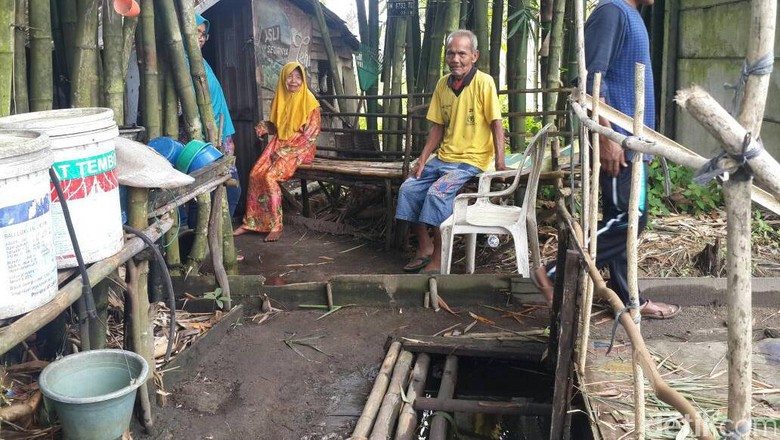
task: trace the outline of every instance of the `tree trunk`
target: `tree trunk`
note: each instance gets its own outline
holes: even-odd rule
[[[493,10],[489,48],[489,62],[490,72],[493,77],[497,89],[500,89],[500,63],[502,48],[502,36],[504,17],[504,4],[506,0],[493,0]]]
[[[17,114],[29,112],[29,102],[27,78],[27,61],[26,48],[28,23],[27,16],[27,0],[16,0],[15,21],[14,59],[13,112]]]
[[[71,98],[71,106],[76,107],[94,107],[100,104],[99,85],[100,77],[99,73],[97,39],[98,19],[98,8],[99,0],[78,0],[78,11],[76,37],[76,48],[73,58]]]
[[[549,43],[548,70],[544,85],[545,88],[555,88],[561,86],[560,73],[564,37],[563,26],[566,9],[566,0],[555,0]],[[543,109],[547,112],[555,111],[558,93],[552,92],[548,92],[543,95]],[[555,115],[547,114],[544,118],[544,124],[550,123],[555,121]]]
[[[155,9],[150,1],[142,9],[139,24],[135,34],[141,49],[138,53],[142,79],[141,102],[141,113],[144,127],[150,140],[162,134],[161,110],[160,79],[158,68],[158,59],[156,43],[155,16]]]
[[[195,93],[201,119],[205,127],[207,140],[214,145],[221,145],[221,139],[218,140],[217,129],[209,92],[209,86],[201,51],[198,43],[197,28],[192,0],[179,0],[179,4],[182,30],[185,38],[192,80],[195,87]]]
[[[478,40],[478,47],[480,50],[480,55],[477,61],[477,68],[486,73],[491,73],[490,56],[491,52],[488,24],[488,0],[473,0],[474,31]]]
[[[76,0],[58,0],[57,2],[64,43],[66,64],[68,69],[68,77],[72,79],[73,71],[73,59],[76,49],[76,35],[78,11],[78,6]],[[30,12],[36,11],[32,2],[39,3],[42,0],[30,0]],[[36,4],[37,7],[42,5]]]
[[[114,118],[118,126],[124,126],[124,98],[125,78],[123,72],[123,42],[122,17],[111,6],[102,10],[103,24],[103,71],[105,75],[103,85],[103,105],[111,109],[114,113]]]
[[[30,75],[29,81],[30,89],[30,111],[52,110],[53,93],[52,76],[53,72],[52,65],[51,21],[49,0],[29,0],[30,42],[30,65],[29,69]]]
[[[379,52],[379,0],[368,0],[368,49],[370,53],[375,54],[378,58]],[[368,113],[378,113],[378,99],[372,98],[367,100],[366,104]],[[371,130],[376,130],[378,126],[378,122],[376,117],[367,117],[367,128]],[[375,97],[378,93],[378,81],[366,91],[367,95]],[[359,2],[364,0],[355,0]]]
[[[177,139],[179,136],[178,100],[172,67],[170,63],[162,61],[159,66],[163,76],[163,135]]]
[[[448,0],[446,13],[444,23],[444,33],[445,38],[450,33],[460,28],[460,24],[461,0]]]
[[[526,61],[528,53],[528,46],[532,33],[529,22],[522,19],[518,12],[530,7],[526,4],[526,0],[508,0],[508,15],[514,17],[507,23],[507,29],[513,30],[520,20],[523,20],[516,32],[507,39],[507,60],[518,60],[518,62],[507,63],[507,89],[512,90],[520,89],[525,87],[528,69]],[[525,117],[514,116],[509,118],[510,138],[510,149],[514,152],[521,151],[525,143],[522,135],[525,131]],[[526,95],[522,93],[510,93],[508,101],[510,112],[525,112],[527,107]]]
[[[447,22],[446,18],[450,9],[450,4],[442,2],[438,4],[432,18],[431,37],[428,55],[428,63],[425,70],[427,73],[425,81],[425,92],[432,93],[438,80],[441,76],[442,62],[442,54],[444,47],[444,40],[447,29]],[[426,35],[427,31],[428,26],[426,26]]]
[[[396,95],[403,93],[402,88],[402,84],[404,69],[404,53],[406,53],[407,27],[408,18],[404,17],[397,17],[395,20],[395,27],[393,48],[394,49],[391,78],[391,94]],[[389,147],[388,151],[401,151],[401,147],[400,143],[401,135],[390,135]],[[393,115],[397,115],[401,114],[401,99],[394,99],[390,101],[389,109],[389,113]],[[401,120],[397,118],[391,118],[388,125],[390,130],[399,130]]]
[[[122,58],[122,74],[124,79],[127,74],[130,56],[135,44],[136,29],[138,21],[138,17],[131,18],[125,17],[123,25],[123,35]]]
[[[167,41],[168,55],[166,59],[170,61],[174,77],[178,97],[182,106],[183,119],[189,139],[203,139],[201,122],[189,67],[185,55],[185,51],[175,9],[173,3],[169,1],[157,1],[154,5],[158,8],[157,12],[161,15],[160,19]]]

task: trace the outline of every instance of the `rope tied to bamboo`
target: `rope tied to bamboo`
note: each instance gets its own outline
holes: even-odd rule
[[[725,151],[722,152],[705,163],[696,173],[693,180],[697,185],[703,185],[712,179],[721,176],[727,172],[732,172],[736,169],[741,168],[745,170],[748,174],[752,174],[748,161],[757,157],[764,149],[763,143],[760,138],[755,139],[755,148],[748,148],[754,143],[751,133],[747,132],[743,140],[741,154],[731,154]],[[722,160],[728,157],[736,161],[736,165],[732,164],[728,167],[721,166]]]
[[[740,109],[739,105],[741,101],[749,75],[761,76],[770,75],[773,69],[774,56],[771,52],[762,57],[752,64],[748,64],[748,59],[744,60],[740,76],[737,82],[733,84],[728,83],[724,83],[724,88],[730,90],[734,90],[734,95],[732,101],[733,114],[739,114]]]
[[[612,327],[610,343],[606,352],[606,355],[610,353],[613,347],[616,335],[617,330],[621,316],[625,313],[633,309],[640,310],[640,305],[634,301],[630,301],[628,305],[616,312]],[[637,314],[633,319],[636,324],[640,324],[641,320],[641,314]]]

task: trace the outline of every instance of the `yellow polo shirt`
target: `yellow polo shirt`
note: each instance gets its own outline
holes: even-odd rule
[[[437,83],[427,115],[428,121],[445,126],[444,138],[437,154],[439,159],[446,162],[463,162],[486,170],[493,160],[495,154],[490,123],[494,120],[501,120],[501,110],[494,82],[492,77],[480,71],[476,71],[470,83],[461,89],[458,96],[448,85],[449,74],[443,77]]]

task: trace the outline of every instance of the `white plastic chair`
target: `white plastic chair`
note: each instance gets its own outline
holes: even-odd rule
[[[499,171],[479,174],[478,193],[466,193],[458,195],[454,202],[453,214],[440,225],[442,239],[441,258],[441,274],[449,274],[451,269],[453,241],[456,234],[467,235],[466,248],[467,273],[475,273],[476,234],[511,234],[515,247],[518,274],[529,277],[528,238],[528,222],[535,230],[535,203],[548,132],[553,124],[548,124],[535,135],[523,155],[523,159],[516,170]],[[492,204],[491,199],[512,195],[518,187],[521,175],[528,172],[525,159],[532,157],[529,176],[522,206]],[[511,185],[502,191],[490,192],[491,181],[496,178],[507,178],[513,176],[514,180]],[[473,205],[468,203],[474,199]]]

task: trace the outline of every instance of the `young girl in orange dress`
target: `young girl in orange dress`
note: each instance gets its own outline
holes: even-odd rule
[[[300,164],[313,161],[316,149],[316,140],[321,128],[319,103],[307,85],[304,68],[298,61],[285,64],[281,72],[271,108],[270,123],[262,121],[255,128],[258,137],[267,134],[271,135],[270,141],[250,173],[246,212],[242,225],[233,231],[234,236],[250,232],[267,233],[266,242],[279,240],[283,229],[282,216],[282,195],[279,183],[290,179]]]

